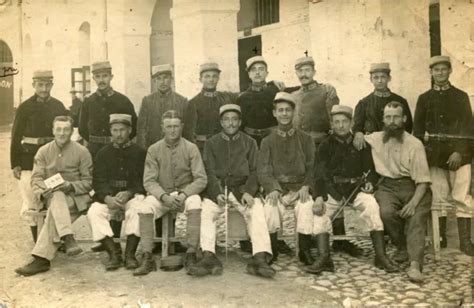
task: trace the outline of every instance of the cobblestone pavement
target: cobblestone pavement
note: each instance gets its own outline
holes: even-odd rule
[[[337,252],[333,257],[337,271],[317,276],[305,273],[296,258],[282,255],[273,266],[277,271],[276,277],[270,281],[245,274],[245,262],[251,257],[232,246],[228,261],[221,250],[219,257],[224,263],[224,274],[216,277],[195,278],[186,275],[183,270],[176,272],[155,272],[143,277],[133,277],[130,272],[123,269],[113,272],[105,272],[103,265],[106,259],[105,254],[89,252],[90,242],[79,242],[86,252],[71,258],[59,253],[49,272],[30,277],[20,277],[12,270],[29,262],[32,243],[28,228],[19,218],[20,201],[16,181],[12,178],[8,162],[8,132],[0,132],[0,158],[0,209],[0,308],[4,304],[21,307],[139,307],[139,303],[147,303],[154,307],[229,307],[252,306],[272,307],[289,306],[337,307],[350,306],[406,306],[425,307],[432,306],[447,307],[472,306],[472,291],[471,286],[473,259],[463,255],[454,249],[443,250],[441,261],[435,263],[428,248],[424,270],[426,282],[420,285],[409,282],[405,273],[387,274],[372,265],[373,252],[370,241],[357,241],[364,250],[364,256],[358,260]],[[86,219],[82,216],[74,226],[78,238],[86,238],[91,235]],[[289,212],[284,220],[285,230],[293,230],[294,222]],[[352,233],[360,226],[348,219],[347,228]],[[179,218],[177,222],[177,233],[183,232],[184,218]],[[223,233],[222,225],[218,233]],[[394,252],[389,247],[389,254]]]

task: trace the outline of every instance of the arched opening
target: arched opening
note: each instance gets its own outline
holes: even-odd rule
[[[90,63],[90,42],[90,24],[87,22],[83,22],[80,27],[79,30],[78,50],[79,52],[79,65],[84,66],[88,66]]]
[[[14,83],[13,76],[18,73],[18,69],[14,67],[13,58],[12,52],[8,45],[4,41],[0,40],[0,125],[8,124],[12,122],[13,109],[14,103]]]

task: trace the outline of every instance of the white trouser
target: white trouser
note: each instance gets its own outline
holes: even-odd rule
[[[467,218],[471,218],[474,211],[472,203],[472,197],[470,193],[471,185],[471,164],[467,164],[454,171],[447,170],[437,167],[431,167],[430,171],[432,183],[431,188],[432,188],[433,198],[432,204],[436,206],[448,206],[452,205],[455,208],[457,217]],[[440,216],[446,216],[447,212],[443,212]]]
[[[155,220],[161,217],[170,211],[170,209],[162,204],[162,202],[156,199],[153,195],[148,195],[141,204],[138,210],[138,214],[154,214],[154,218]],[[192,195],[187,197],[184,203],[185,208],[184,213],[191,210],[201,210],[201,199],[199,195]],[[171,194],[177,194],[175,191]]]
[[[312,211],[313,199],[310,197],[308,201],[303,203],[299,199],[295,199],[296,192],[291,192],[282,197],[284,198],[282,199],[293,200],[286,205],[292,207],[294,206],[296,219],[296,232],[304,234],[312,234],[313,226],[313,216],[315,216]],[[269,233],[277,232],[281,229],[282,225],[282,219],[285,208],[285,205],[279,200],[276,207],[272,205],[266,198],[264,207],[266,220]]]
[[[42,204],[37,202],[31,186],[31,179],[32,171],[28,170],[21,171],[21,175],[20,179],[18,183],[20,193],[22,200],[22,206],[20,212],[20,216],[31,226],[36,226],[37,224],[36,220],[33,216],[26,215],[26,212],[30,210],[39,211],[39,206],[43,206]]]
[[[272,254],[270,239],[265,217],[264,207],[260,199],[254,197],[254,205],[250,208],[246,207],[239,202],[231,192],[229,195],[229,204],[238,210],[244,218],[247,225],[247,230],[251,240],[253,253],[265,252]],[[216,233],[216,222],[219,216],[224,214],[225,208],[219,206],[210,199],[205,198],[202,203],[201,222],[200,244],[203,251],[209,251],[215,253]]]
[[[359,192],[354,200],[352,208],[360,213],[358,218],[365,222],[368,231],[380,231],[384,230],[382,220],[381,221],[379,206],[373,194],[363,193],[365,192]],[[328,195],[328,199],[325,203],[326,207],[326,211],[324,215],[315,217],[314,224],[313,234],[328,233],[332,233],[332,223],[328,227],[327,222],[331,218],[340,206],[340,205],[332,196]],[[338,217],[342,217],[339,214]]]
[[[87,215],[92,231],[92,235],[93,241],[99,241],[107,237],[112,237],[114,235],[109,222],[113,216],[115,211],[111,211],[105,203],[94,202],[88,211]],[[125,233],[127,236],[133,234],[140,237],[139,228],[139,221],[138,210],[144,201],[144,195],[137,195],[125,204],[125,218],[124,223]]]

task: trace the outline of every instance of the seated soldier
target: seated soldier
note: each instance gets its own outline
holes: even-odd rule
[[[144,186],[148,195],[140,206],[139,213],[139,227],[141,238],[141,246],[144,253],[142,264],[134,271],[134,275],[146,275],[157,267],[152,255],[154,231],[154,220],[161,217],[170,211],[180,212],[184,211],[187,215],[187,243],[188,247],[185,259],[185,266],[187,270],[196,262],[196,252],[199,245],[200,231],[201,199],[199,195],[205,188],[207,184],[207,178],[204,166],[198,147],[194,144],[181,137],[183,126],[181,115],[174,110],[169,110],[162,115],[162,127],[165,137],[149,147],[145,161],[144,178]]]
[[[364,221],[370,233],[375,251],[375,266],[389,272],[395,272],[399,269],[386,257],[384,238],[384,227],[380,216],[379,207],[373,195],[374,185],[378,179],[374,169],[371,154],[369,148],[358,151],[352,143],[353,137],[351,130],[353,113],[351,106],[335,105],[330,112],[332,133],[319,145],[318,156],[321,174],[315,174],[317,187],[324,187],[327,194],[325,204],[320,197],[315,200],[320,208],[319,214],[325,215],[315,217],[313,233],[316,237],[321,258],[317,261],[304,269],[308,272],[318,274],[324,270],[333,269],[329,253],[329,235],[331,231],[327,222],[336,218],[339,210],[347,200],[352,207],[360,213],[359,217]],[[364,172],[367,176],[366,182]],[[361,191],[358,190],[361,185]]]
[[[407,272],[409,279],[414,282],[423,282],[422,268],[424,256],[425,236],[432,199],[432,193],[430,188],[431,178],[425,151],[422,142],[404,130],[407,117],[402,105],[398,102],[389,102],[384,108],[384,131],[365,136],[366,142],[370,145],[376,172],[383,177],[376,189],[375,196],[380,206],[380,212],[385,229],[397,247],[403,247],[406,242],[410,266]]]
[[[60,239],[64,242],[67,255],[78,255],[82,250],[75,241],[73,236],[72,223],[86,211],[90,202],[89,192],[92,186],[92,158],[87,148],[71,140],[73,129],[73,119],[68,116],[57,116],[53,122],[53,133],[55,140],[48,143],[40,148],[35,157],[31,183],[34,194],[37,202],[43,202],[47,209],[47,213],[43,227],[32,252],[34,260],[29,264],[14,270],[21,275],[28,276],[49,270],[51,261],[54,257],[60,244]],[[59,174],[64,181],[60,186],[46,185],[45,180]]]
[[[274,261],[278,253],[276,243],[277,233],[281,228],[281,217],[285,206],[295,206],[299,247],[310,247],[313,224],[313,202],[310,189],[313,185],[313,174],[315,151],[314,143],[309,135],[293,127],[293,122],[295,103],[292,95],[284,92],[278,92],[273,102],[273,114],[279,124],[270,134],[263,139],[258,157],[257,173],[259,182],[262,186],[266,195],[264,208],[266,216],[268,230],[270,234],[273,256]],[[299,257],[301,261],[307,264],[312,264],[310,257],[300,253]],[[315,190],[313,195],[318,195]]]
[[[247,270],[250,274],[271,278],[275,273],[268,263],[272,255],[270,240],[266,224],[263,205],[260,199],[254,197],[258,189],[256,170],[257,150],[257,145],[255,140],[239,130],[241,122],[241,111],[240,106],[233,104],[226,104],[220,107],[221,125],[223,129],[221,133],[215,135],[206,142],[204,148],[204,161],[208,177],[207,196],[202,203],[200,244],[203,251],[203,258],[189,270],[189,275],[202,276],[210,274],[216,275],[222,273],[222,264],[215,255],[216,233],[216,222],[219,214],[225,212],[225,203],[237,209],[245,219],[252,244],[253,259],[248,263]]]
[[[139,242],[139,220],[137,210],[144,198],[143,173],[146,152],[136,144],[132,143],[130,139],[132,118],[127,114],[110,114],[110,128],[112,139],[112,143],[105,145],[97,154],[95,161],[95,166],[93,174],[94,202],[88,212],[88,218],[91,226],[93,241],[100,241],[110,256],[105,270],[114,270],[122,266],[122,253],[120,242],[114,243],[113,237],[114,233],[109,222],[111,218],[118,213],[125,214],[125,233],[127,237],[125,252],[125,268],[130,269],[138,268],[138,262],[135,257],[136,250]]]

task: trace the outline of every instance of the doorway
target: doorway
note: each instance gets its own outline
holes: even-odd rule
[[[239,83],[241,92],[246,90],[249,86],[251,82],[248,76],[246,69],[246,61],[250,58],[257,55],[262,55],[262,40],[260,35],[257,36],[247,37],[238,40],[238,53],[239,75]]]
[[[13,60],[12,53],[8,45],[4,41],[0,40],[0,125],[5,125],[11,123],[13,118],[14,94],[14,81],[13,76],[19,72],[13,65]]]

